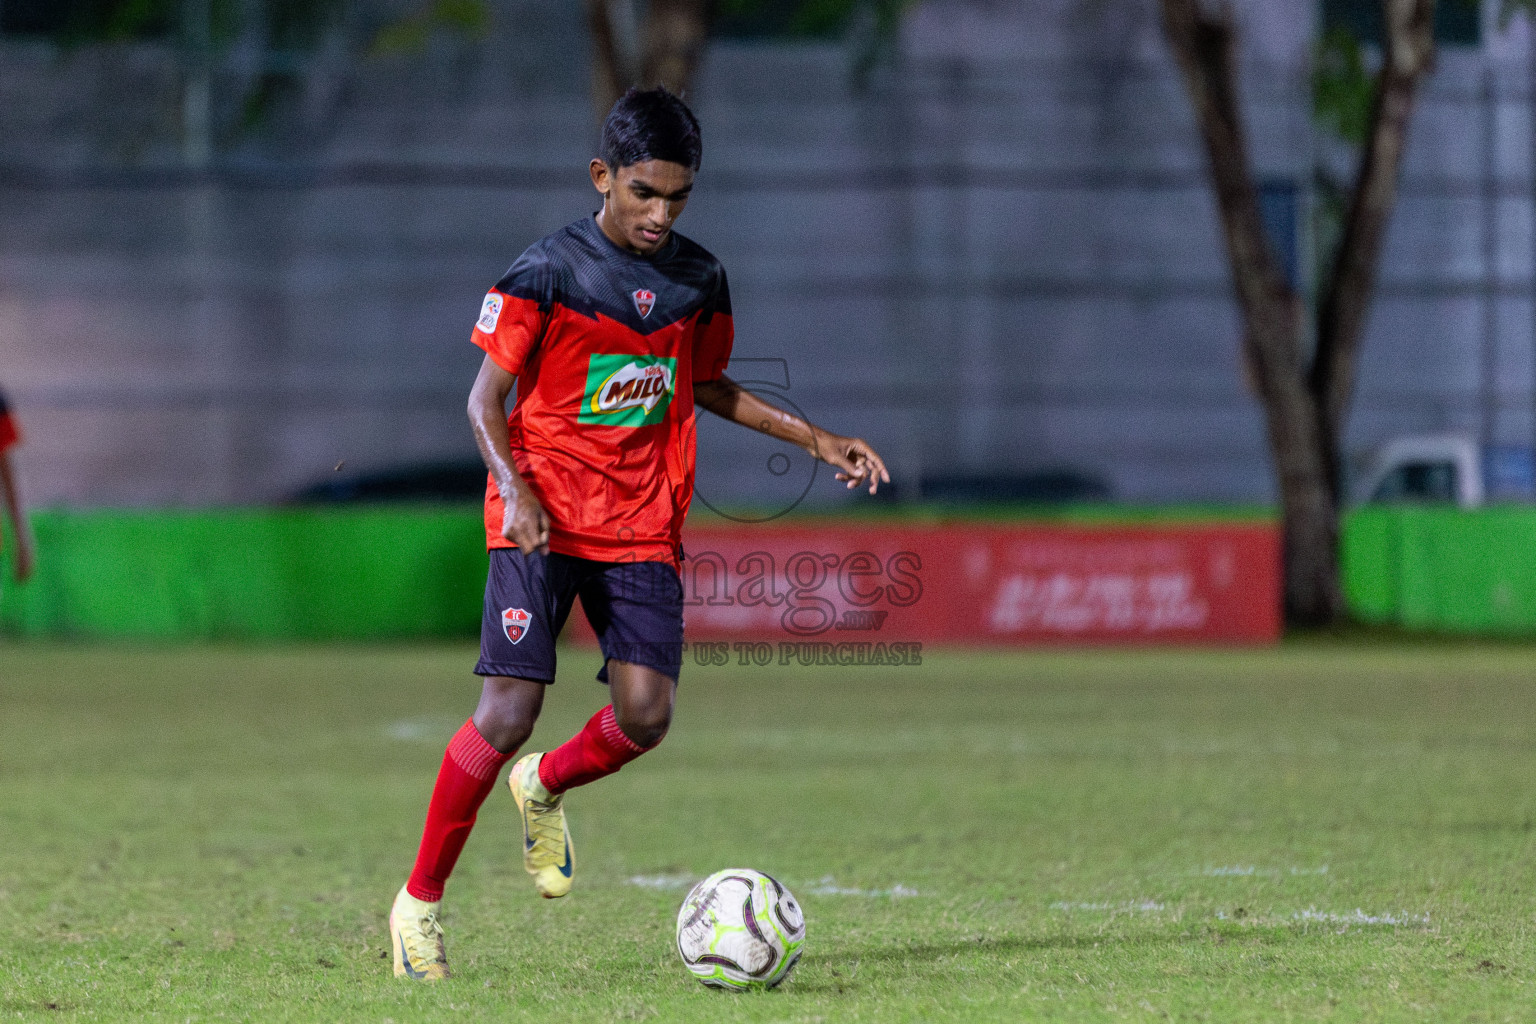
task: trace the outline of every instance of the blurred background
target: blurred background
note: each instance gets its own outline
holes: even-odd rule
[[[36,1019],[470,1020],[1532,1021],[1536,858],[1536,485],[1536,0],[0,0],[0,387],[22,439],[0,408],[0,1016]],[[876,446],[894,478],[877,496],[847,492],[807,455],[705,414],[682,572],[687,640],[676,727],[656,753],[576,798],[581,888],[572,907],[535,898],[505,847],[519,824],[492,796],[444,904],[456,981],[431,993],[393,982],[385,911],[418,842],[430,781],[472,704],[487,562],[481,467],[464,410],[482,353],[470,339],[485,294],[527,245],[598,208],[587,172],[602,115],[624,85],[662,81],[684,92],[703,123],[704,163],[680,227],[728,267],[737,337],[729,373],[767,399]],[[724,864],[753,864],[805,899],[813,947],[784,990],[725,1012],[678,969],[671,931],[684,891]],[[591,628],[573,613],[531,751],[563,743],[604,700]]]
[[[463,407],[481,353],[468,342],[481,296],[528,243],[597,207],[585,170],[615,74],[644,60],[658,21],[690,4],[487,0],[0,0],[0,381],[27,436],[14,454],[24,495],[41,512],[38,587],[48,587],[47,510],[242,507],[389,497],[474,500],[483,483]],[[1263,415],[1240,355],[1242,329],[1201,139],[1154,0],[720,0],[683,27],[687,96],[704,124],[704,169],[680,229],[718,254],[730,272],[737,327],[735,375],[834,429],[871,439],[891,463],[896,503],[1062,502],[1132,508],[1195,503],[1265,516],[1279,498]],[[1442,0],[1436,14],[1437,63],[1418,96],[1341,446],[1352,482],[1371,473],[1378,495],[1467,500],[1471,481],[1436,477],[1435,458],[1482,479],[1477,497],[1528,497],[1536,405],[1536,235],[1533,230],[1536,79],[1527,15],[1498,5]],[[1313,304],[1348,202],[1380,34],[1376,0],[1254,0],[1235,11],[1241,106],[1266,235],[1288,283]],[[701,424],[699,493],[713,509],[830,510],[863,501],[722,422]],[[1369,467],[1372,454],[1408,439],[1392,479]],[[9,628],[45,613],[11,595]],[[1423,455],[1424,439],[1449,439],[1451,455]]]

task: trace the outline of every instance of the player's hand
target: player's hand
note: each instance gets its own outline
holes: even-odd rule
[[[536,551],[542,554],[548,553],[550,523],[547,514],[526,484],[520,484],[514,491],[511,501],[505,502],[502,535],[517,546],[525,556]]]
[[[845,437],[818,430],[810,454],[837,468],[836,480],[845,481],[848,490],[867,484],[870,495],[875,495],[881,482],[890,483],[890,478],[882,459],[868,443],[862,439]]]

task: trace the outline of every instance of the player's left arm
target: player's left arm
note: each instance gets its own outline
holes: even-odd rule
[[[890,478],[883,460],[869,443],[862,439],[838,435],[815,425],[758,397],[723,374],[715,380],[693,382],[694,397],[698,405],[723,418],[800,447],[816,458],[837,468],[836,480],[845,481],[849,489],[867,484],[870,494],[876,494],[880,482],[890,483]]]

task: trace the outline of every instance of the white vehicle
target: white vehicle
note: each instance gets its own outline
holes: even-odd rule
[[[1475,508],[1495,500],[1531,500],[1536,493],[1531,449],[1514,446],[1494,446],[1484,450],[1473,435],[1451,433],[1432,435],[1414,435],[1395,438],[1371,453],[1351,492],[1356,503],[1436,503],[1455,504],[1463,508]]]

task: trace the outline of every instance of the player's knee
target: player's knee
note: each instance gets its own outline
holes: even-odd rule
[[[474,721],[477,729],[491,746],[504,753],[510,753],[523,745],[532,733],[533,725],[532,721],[517,715],[493,710],[488,712],[484,711],[477,711]]]
[[[532,733],[541,704],[542,690],[533,691],[520,680],[503,683],[487,679],[474,718],[476,728],[490,745],[500,751],[508,753],[522,746]]]
[[[621,710],[616,708],[615,719],[621,731],[636,744],[647,749],[660,743],[670,727],[672,715],[672,704],[670,700],[657,700],[634,707],[628,707]]]

